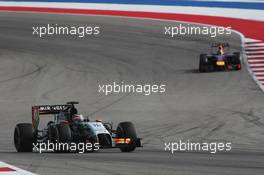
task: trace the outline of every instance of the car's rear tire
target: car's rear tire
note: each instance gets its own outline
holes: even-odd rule
[[[130,138],[131,140],[131,142],[129,144],[121,146],[120,149],[123,152],[131,152],[135,150],[137,146],[136,144],[137,138],[138,140],[135,128],[133,124],[134,123],[128,122],[123,122],[119,123],[119,124],[117,128],[117,137],[120,138]]]
[[[234,54],[237,64],[236,65],[236,70],[241,70],[241,63],[240,54],[241,53],[237,52],[232,53]]]
[[[208,57],[207,59],[206,54],[202,54],[200,55],[199,68],[199,72],[208,72],[212,71],[212,67],[211,62],[210,64]]]
[[[241,65],[240,54],[239,52],[234,52],[232,56],[227,57],[227,64],[232,66],[233,70],[239,70],[241,69]]]
[[[237,57],[236,58],[240,60],[240,52],[234,52],[233,55]]]
[[[33,145],[34,139],[33,128],[32,124],[28,123],[21,123],[16,125],[14,133],[14,141],[15,147],[18,153],[19,152],[32,152],[33,150]]]

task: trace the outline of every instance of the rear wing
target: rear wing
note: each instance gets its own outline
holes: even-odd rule
[[[72,104],[66,104],[62,105],[46,105],[32,106],[32,123],[34,131],[37,131],[39,125],[40,115],[58,114],[61,112],[65,112],[71,109],[72,108]]]
[[[229,43],[213,43],[212,42],[211,47],[217,47],[221,46],[225,48],[228,47],[230,47]]]
[[[63,105],[44,105],[36,106],[32,106],[32,111],[38,110],[36,111],[38,111],[40,115],[51,114],[57,114],[61,112],[61,111],[65,111],[69,110],[72,106],[73,105],[67,104]]]
[[[216,53],[218,51],[218,47],[221,46],[223,47],[224,51],[225,52],[229,52],[230,48],[230,47],[229,43],[212,43],[211,46],[211,53]]]

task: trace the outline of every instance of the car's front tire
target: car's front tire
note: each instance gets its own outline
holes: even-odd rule
[[[134,123],[128,122],[123,122],[119,123],[119,124],[117,128],[117,137],[120,138],[130,138],[131,140],[131,142],[129,144],[121,146],[120,149],[123,152],[131,152],[135,150],[137,146],[136,143],[137,139],[138,139],[135,128],[133,124]]]
[[[72,136],[70,126],[67,124],[58,124],[56,127],[57,132],[58,136],[57,143],[61,143],[59,144],[61,145],[65,144],[64,145],[68,144],[69,147],[69,143],[70,144],[72,140]],[[70,150],[69,149],[65,149],[59,148],[60,149],[55,149],[55,152],[61,152],[65,153],[66,152],[70,152]],[[67,148],[69,148],[68,146]]]

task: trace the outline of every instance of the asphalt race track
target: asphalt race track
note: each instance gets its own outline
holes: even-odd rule
[[[264,110],[263,106],[264,98],[263,94],[249,75],[244,64],[241,72],[235,72],[198,73],[199,53],[209,52],[210,42],[221,41],[229,42],[234,50],[241,51],[241,44],[240,37],[236,34],[214,38],[203,36],[187,36],[170,38],[164,35],[164,25],[176,26],[176,22],[113,17],[74,15],[58,15],[30,13],[17,13],[1,12],[0,18],[0,160],[41,175],[48,174],[108,174],[119,175],[124,174],[169,175],[173,174],[186,175],[194,174],[199,175],[226,174],[249,175],[264,174],[264,154],[263,150],[264,136]],[[102,150],[97,153],[78,154],[32,153],[16,153],[13,144],[13,131],[17,122],[31,122],[31,104],[57,104],[64,103],[70,100],[80,100],[79,111],[93,119],[99,116],[105,121],[119,122],[128,120],[134,122],[137,128],[138,135],[143,138],[144,147],[130,153],[122,153],[118,150]],[[100,35],[81,38],[70,36],[56,36],[40,38],[32,34],[32,26],[48,25],[53,24],[82,26],[83,25],[99,25],[101,29]],[[212,154],[205,152],[179,152],[172,154],[164,151],[164,142],[173,142],[180,139],[211,142],[218,141],[232,142],[232,150],[228,152]],[[114,81],[119,82],[123,81],[132,84],[166,84],[166,92],[162,94],[155,94],[148,96],[137,94],[112,94],[108,96],[98,93],[98,85],[111,83]]]

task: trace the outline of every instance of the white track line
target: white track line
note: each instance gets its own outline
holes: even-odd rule
[[[247,38],[245,40],[246,43],[251,42],[259,42],[260,40],[253,39]]]
[[[248,47],[253,47],[258,46],[256,47],[260,46],[264,47],[264,43],[257,43],[247,44],[246,42],[245,46]]]
[[[256,51],[263,50],[264,53],[264,47],[249,47],[245,49],[247,50],[245,51],[249,52]]]
[[[258,53],[263,53],[264,56],[264,50],[258,51],[253,51],[255,50],[251,51],[246,51],[247,54]]]
[[[141,5],[119,4],[97,3],[82,3],[48,2],[24,2],[4,1],[0,1],[0,6],[27,7],[37,7],[60,8],[80,9],[103,10],[119,10],[124,11],[145,12],[149,12],[172,13],[188,14],[195,15],[202,15],[213,16],[228,17],[240,19],[246,19],[251,20],[264,21],[264,15],[263,10],[247,9],[225,8],[209,7],[192,7],[161,5]],[[222,12],[224,8],[224,13]]]
[[[253,59],[255,58],[258,59],[256,58],[260,59],[264,59],[264,55],[247,55],[248,59]]]
[[[254,62],[249,63],[252,65],[249,66],[253,67],[251,66],[264,66],[264,63],[256,63],[255,65]],[[253,63],[253,64],[252,64],[252,63]]]

